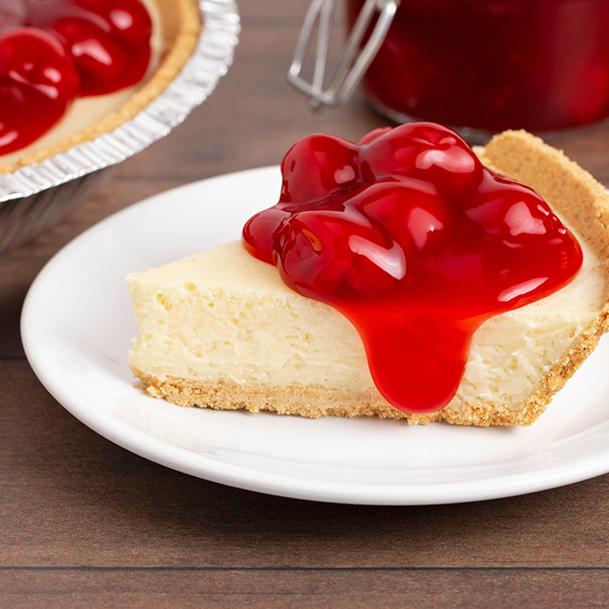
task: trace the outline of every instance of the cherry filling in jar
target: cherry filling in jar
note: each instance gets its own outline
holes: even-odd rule
[[[382,112],[402,122],[409,117],[432,120],[457,127],[466,127],[496,132],[511,128],[523,128],[533,132],[558,130],[590,124],[609,116],[609,2],[605,0],[401,0],[385,40],[364,77],[364,86],[373,105]],[[347,0],[348,20],[352,26],[365,0]]]
[[[362,338],[373,380],[381,394],[395,407],[411,413],[435,412],[446,406],[455,395],[466,367],[472,335],[486,319],[546,297],[571,281],[582,265],[582,251],[576,239],[534,191],[484,167],[470,148],[454,131],[425,121],[372,132],[356,145],[332,136],[314,134],[297,142],[283,159],[281,196],[278,204],[252,217],[243,229],[243,242],[250,254],[267,263],[275,264],[286,284],[299,293],[332,306],[350,320]]]
[[[141,0],[0,0],[0,129],[0,156],[26,147],[48,131],[63,117],[75,98],[108,94],[134,85],[141,81],[147,72],[151,56],[150,39],[152,32],[151,18]]]

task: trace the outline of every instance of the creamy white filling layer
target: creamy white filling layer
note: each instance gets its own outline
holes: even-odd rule
[[[163,379],[168,375],[189,380],[228,381],[257,384],[315,386],[322,388],[355,391],[374,391],[361,340],[352,325],[332,308],[297,294],[284,285],[274,267],[256,260],[236,241],[171,264],[127,277],[133,309],[140,332],[130,353],[130,363],[140,370]],[[466,371],[454,403],[482,398],[507,406],[527,396],[559,356],[564,353],[594,317],[604,301],[605,286],[596,256],[584,245],[584,266],[573,282],[552,296],[517,310],[489,319],[475,334]]]

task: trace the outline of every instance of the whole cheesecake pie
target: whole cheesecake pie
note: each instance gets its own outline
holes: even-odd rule
[[[130,366],[149,395],[183,406],[273,412],[306,416],[380,416],[422,424],[437,420],[466,425],[531,425],[590,353],[608,328],[609,272],[609,198],[604,188],[566,156],[526,132],[505,132],[474,152],[452,131],[426,122],[371,134],[357,145],[322,135],[304,139],[287,154],[282,166],[284,180],[279,204],[253,217],[244,229],[244,239],[127,278],[139,332],[130,355]]]
[[[175,77],[194,51],[202,24],[196,0],[19,0],[10,6],[0,29],[0,172],[5,174],[35,163],[111,131],[132,118],[162,92]]]

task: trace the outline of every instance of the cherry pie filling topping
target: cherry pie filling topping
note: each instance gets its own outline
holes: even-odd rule
[[[576,239],[535,191],[483,166],[469,146],[453,131],[432,123],[420,122],[374,131],[356,145],[329,135],[313,135],[296,142],[282,162],[283,183],[278,204],[250,218],[242,231],[245,248],[258,259],[277,266],[284,282],[298,293],[330,305],[349,319],[362,337],[371,374],[378,389],[391,405],[410,413],[435,412],[445,407],[456,394],[467,363],[472,335],[486,319],[546,297],[569,283],[581,267],[584,255]]]
[[[0,0],[0,15],[3,19],[0,29],[0,156],[26,147],[47,132],[59,121],[76,98],[110,93],[135,85],[143,79],[148,69],[151,55],[150,40],[152,29],[151,19],[141,0]]]

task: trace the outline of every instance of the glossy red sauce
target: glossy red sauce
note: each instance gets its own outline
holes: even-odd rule
[[[13,0],[0,14],[7,18],[0,35],[0,155],[19,150],[35,141],[56,124],[76,97],[107,94],[136,84],[145,76],[150,60],[150,39],[152,28],[150,17],[140,0]]]
[[[530,131],[546,131],[574,127],[601,120],[609,115],[609,2],[605,0],[402,0],[383,45],[365,76],[365,87],[372,99],[393,111],[419,119],[432,120],[457,127],[471,127],[495,131],[511,128],[524,128]],[[364,0],[348,0],[349,19],[352,24]]]
[[[444,408],[456,393],[464,370],[473,333],[487,318],[525,305],[549,295],[570,282],[583,263],[580,245],[535,191],[486,169],[459,135],[434,123],[412,123],[392,129],[373,132],[356,145],[328,135],[313,135],[298,141],[282,162],[283,182],[279,204],[252,217],[243,229],[244,246],[254,257],[277,266],[285,283],[299,293],[333,306],[351,321],[363,340],[372,377],[381,394],[394,406],[408,412],[432,412]]]

